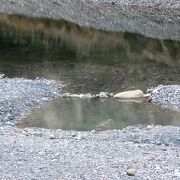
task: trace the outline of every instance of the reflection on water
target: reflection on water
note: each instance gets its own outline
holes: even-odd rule
[[[69,23],[63,20],[59,21],[51,21],[47,19],[35,19],[18,16],[10,16],[1,14],[0,17],[0,71],[8,76],[12,77],[16,76],[30,78],[41,77],[66,81],[67,87],[63,90],[73,93],[80,93],[91,92],[96,93],[102,91],[117,92],[123,90],[127,90],[139,88],[144,90],[149,87],[161,84],[178,84],[180,77],[180,41],[160,40],[154,39],[134,34],[126,33],[109,33],[81,27],[72,23]]]
[[[90,28],[84,28],[69,22],[63,20],[57,21],[45,19],[35,19],[19,16],[11,16],[0,14],[0,73],[4,73],[7,77],[16,77],[35,78],[40,77],[58,80],[63,80],[66,86],[62,91],[73,93],[85,93],[90,92],[94,94],[102,91],[113,92],[117,92],[125,90],[138,89],[144,90],[152,86],[156,86],[160,84],[180,84],[180,41],[162,40],[147,38],[137,34],[108,32],[100,31]],[[126,103],[115,101],[107,101],[103,102],[95,101],[67,100],[60,100],[48,104],[44,106],[39,110],[34,110],[32,114],[22,122],[23,126],[34,126],[52,128],[77,129],[79,130],[94,129],[106,129],[121,128],[130,125],[139,123],[144,124],[169,124],[178,125],[179,114],[171,111],[163,110],[145,103]]]
[[[18,46],[23,45],[33,48],[33,50],[37,48],[37,45],[42,48],[43,47],[47,49],[56,49],[53,55],[58,55],[59,47],[64,49],[61,51],[66,51],[72,55],[76,55],[76,58],[81,61],[88,56],[94,56],[91,60],[96,62],[100,62],[104,64],[111,64],[118,63],[123,61],[127,62],[128,61],[146,61],[150,60],[158,62],[162,62],[168,64],[175,64],[180,63],[180,42],[176,41],[168,40],[160,40],[151,38],[147,38],[143,36],[135,34],[127,33],[117,33],[113,32],[109,33],[104,31],[100,31],[90,28],[84,28],[72,23],[70,23],[64,20],[55,21],[55,20],[29,18],[21,16],[13,16],[2,14],[0,14],[1,32],[1,39],[11,40],[9,41],[18,45]],[[105,59],[104,58],[104,53],[109,56]]]
[[[175,112],[168,110],[163,110],[156,106],[151,105],[146,102],[122,102],[115,100],[110,99],[101,101],[97,100],[93,100],[67,99],[60,99],[42,106],[40,109],[33,110],[33,112],[27,117],[22,120],[19,124],[20,127],[32,127],[55,128],[65,129],[84,130],[90,130],[97,129],[95,130],[117,129],[121,129],[128,126],[132,125],[141,124],[150,124],[173,125],[180,126],[180,112]]]

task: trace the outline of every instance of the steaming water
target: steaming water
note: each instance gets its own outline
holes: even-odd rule
[[[39,77],[64,81],[65,87],[62,92],[79,93],[98,93],[102,91],[114,92],[114,93],[125,90],[139,89],[146,90],[147,88],[161,84],[180,84],[180,41],[163,40],[148,38],[136,34],[124,33],[110,33],[88,28],[83,28],[63,20],[57,21],[42,19],[34,19],[17,16],[9,16],[2,14],[0,16],[0,73],[4,73],[7,77],[14,77],[35,78]],[[33,110],[31,114],[22,120],[18,125],[22,127],[31,126],[35,127],[56,128],[83,130],[89,130],[96,129],[100,130],[109,129],[119,129],[130,125],[139,124],[147,124],[180,125],[180,113],[162,109],[146,102],[122,102],[115,100],[108,100],[102,101],[96,100],[88,101],[73,99],[59,99],[44,105],[39,109]]]
[[[70,129],[77,130],[96,130],[119,129],[132,125],[141,124],[147,125],[150,124],[173,125],[180,126],[180,113],[167,110],[162,110],[160,107],[154,106],[146,102],[139,101],[129,102],[123,102],[116,100],[101,100],[103,101],[95,100],[66,99],[60,99],[55,101],[48,103],[44,105],[39,109],[35,109],[29,116],[21,120],[21,121],[18,125],[21,127],[34,127]]]

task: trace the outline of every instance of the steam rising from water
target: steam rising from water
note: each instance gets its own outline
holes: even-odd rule
[[[39,109],[34,110],[30,115],[22,120],[19,125],[22,127],[34,127],[53,128],[57,129],[59,128],[63,129],[84,130],[91,130],[95,129],[97,130],[116,129],[120,129],[131,125],[142,124],[150,124],[173,125],[180,126],[180,112],[175,112],[168,110],[161,109],[160,107],[151,105],[146,102],[118,102],[120,101],[110,99],[101,101],[97,100],[91,100],[69,99],[63,99],[63,98],[44,105]]]

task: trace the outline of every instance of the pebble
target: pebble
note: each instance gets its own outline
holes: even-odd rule
[[[108,96],[106,92],[100,92],[99,97],[102,98],[108,98]]]
[[[93,95],[92,97],[91,93],[88,93],[84,95],[84,98],[88,99],[92,99]]]
[[[174,172],[174,176],[180,178],[180,170],[175,170]]]
[[[80,98],[84,98],[84,94],[80,94],[79,97]]]
[[[81,97],[77,94],[72,94],[68,97],[73,98],[78,98]]]
[[[146,128],[148,130],[152,129],[154,126],[152,125],[147,125]]]
[[[49,137],[49,139],[56,139],[55,135],[51,134]]]
[[[168,108],[173,110],[180,111],[180,85],[168,85],[162,86],[164,85],[160,85],[157,87],[153,88],[153,89],[150,94],[150,98],[151,102],[159,105],[164,108]]]
[[[79,135],[76,135],[78,136],[74,138],[77,140],[81,140],[82,138],[82,137],[79,133]]]
[[[127,170],[127,175],[130,176],[135,176],[135,175],[137,171],[134,169],[132,168]]]

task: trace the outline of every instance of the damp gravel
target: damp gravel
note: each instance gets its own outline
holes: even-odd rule
[[[100,180],[104,179],[109,180],[117,179],[121,180],[128,179],[138,180],[171,179],[176,180],[180,179],[180,128],[168,126],[164,127],[160,126],[138,126],[134,127],[129,127],[122,130],[115,130],[99,132],[95,131],[85,132],[66,131],[58,130],[34,129],[24,128],[26,129],[21,129],[13,127],[0,127],[0,179],[21,179],[25,180],[36,179],[48,180],[59,179],[67,180],[71,179],[86,180]],[[132,172],[132,176],[128,176],[129,172]]]
[[[19,78],[2,78],[1,76],[0,81],[0,126],[5,125],[12,125],[19,119],[24,115],[30,112],[32,108],[38,107],[39,106],[44,102],[50,101],[51,100],[55,98],[59,95],[61,87],[60,83],[55,82],[57,81],[42,79],[38,79],[34,80]]]
[[[180,85],[159,85],[158,87],[150,89],[150,97],[152,102],[157,104],[163,107],[164,108],[168,108],[174,110],[180,111]]]

